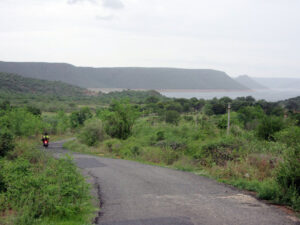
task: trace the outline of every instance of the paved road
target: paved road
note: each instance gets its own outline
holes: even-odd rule
[[[78,166],[95,178],[95,182],[100,188],[100,196],[102,203],[101,215],[96,220],[96,224],[105,225],[281,225],[300,224],[292,217],[273,206],[267,205],[235,189],[216,182],[208,178],[195,175],[191,173],[137,163],[130,161],[97,157],[88,155],[78,154],[73,154],[75,160]],[[62,153],[68,152],[62,149],[61,141],[52,144],[48,150],[49,152]]]

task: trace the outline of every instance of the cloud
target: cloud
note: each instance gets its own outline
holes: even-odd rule
[[[115,9],[120,9],[124,8],[124,5],[121,0],[102,0],[104,8],[105,7]]]
[[[95,19],[100,20],[109,21],[114,19],[114,15],[100,16],[99,15],[95,17],[97,18]]]
[[[93,3],[96,3],[96,0],[68,0],[68,4],[74,4],[86,1]]]
[[[103,7],[114,9],[120,9],[124,8],[124,5],[122,1],[120,0],[101,0],[102,2]],[[83,2],[87,2],[94,3],[94,4],[98,2],[98,0],[67,0],[68,4],[75,4]]]

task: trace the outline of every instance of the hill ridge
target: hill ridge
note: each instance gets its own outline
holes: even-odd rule
[[[158,67],[78,67],[68,63],[26,62],[6,62],[0,61],[0,72],[15,73],[27,77],[50,80],[54,81],[57,80],[86,88],[114,88],[137,89],[144,89],[148,90],[155,89],[212,89],[233,90],[247,90],[250,89],[232,79],[224,72],[211,69],[188,69],[180,68]]]

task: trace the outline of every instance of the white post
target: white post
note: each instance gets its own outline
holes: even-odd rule
[[[228,117],[227,130],[227,135],[229,135],[230,129],[230,112],[231,106],[229,102],[228,105]]]

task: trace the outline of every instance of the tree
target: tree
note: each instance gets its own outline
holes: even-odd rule
[[[81,131],[79,136],[79,140],[83,143],[89,146],[93,146],[102,141],[105,139],[105,132],[103,128],[102,123],[99,119],[93,119],[85,122],[85,124]]]
[[[178,125],[178,123],[180,119],[180,115],[177,111],[173,110],[168,110],[166,113],[165,117],[165,121],[168,123],[174,124]]]
[[[2,110],[6,111],[10,109],[11,108],[10,101],[7,100],[3,101],[0,105],[0,110]]]
[[[27,106],[26,108],[28,112],[29,112],[36,116],[41,116],[42,113],[40,109],[36,107],[31,106]]]
[[[92,118],[92,114],[89,108],[88,107],[84,107],[78,111],[74,112],[71,113],[70,118],[71,127],[74,128],[78,127],[83,125],[86,120]]]
[[[132,128],[136,119],[137,119],[139,113],[138,113],[137,109],[126,101],[114,101],[110,106],[109,110],[106,111],[102,113],[101,117],[103,118],[105,127],[106,133],[112,137],[122,139],[127,139],[131,134]]]
[[[14,149],[14,140],[13,136],[10,132],[6,131],[0,131],[0,157],[1,157],[5,156],[8,152]]]
[[[156,96],[149,96],[146,100],[146,102],[147,104],[152,103],[157,103],[159,100],[160,99]]]
[[[274,141],[275,139],[274,134],[284,128],[284,124],[282,118],[273,116],[265,116],[261,121],[258,127],[257,135],[261,138],[266,139],[264,140]]]
[[[242,108],[238,110],[238,119],[242,122],[245,127],[247,125],[245,124],[252,122],[253,120],[257,120],[261,119],[265,115],[263,110],[262,109],[259,105],[255,106],[248,106],[242,107]]]

